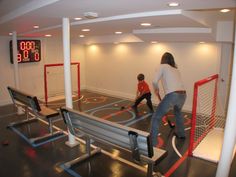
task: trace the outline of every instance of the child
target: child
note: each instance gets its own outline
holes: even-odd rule
[[[147,105],[149,108],[151,113],[153,113],[153,108],[151,98],[151,93],[148,85],[144,80],[144,74],[140,73],[142,74],[138,74],[137,78],[138,82],[137,89],[136,97],[134,105],[132,107],[137,115],[138,112],[137,107],[142,100],[145,99],[147,100]]]

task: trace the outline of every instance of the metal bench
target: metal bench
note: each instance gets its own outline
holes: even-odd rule
[[[48,139],[63,135],[63,131],[57,131],[53,132],[53,130],[52,119],[58,117],[60,114],[56,111],[50,108],[44,106],[40,106],[37,97],[23,92],[19,90],[12,87],[7,87],[8,90],[12,100],[14,104],[17,108],[22,108],[25,113],[25,119],[15,122],[10,123],[7,127],[21,126],[19,125],[31,123],[38,120],[40,118],[45,119],[48,121],[48,125],[49,133],[42,135],[43,136],[29,138],[30,142],[33,143],[41,142]]]
[[[147,177],[156,176],[161,176],[160,173],[155,173],[153,170],[154,165],[161,161],[168,153],[164,150],[153,147],[150,140],[150,135],[149,133],[132,128],[115,123],[105,120],[89,115],[79,112],[70,108],[62,107],[61,112],[64,120],[71,134],[77,137],[84,137],[86,144],[86,153],[79,157],[71,161],[65,163],[64,165],[68,168],[77,163],[87,159],[102,151],[98,148],[91,150],[91,139],[97,141],[105,143],[112,144],[116,146],[131,152],[133,158],[135,162],[148,164],[147,173]]]

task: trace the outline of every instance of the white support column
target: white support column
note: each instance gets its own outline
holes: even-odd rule
[[[18,54],[17,49],[17,35],[16,31],[13,31],[12,34],[12,44],[13,56],[14,72],[14,78],[15,88],[19,89],[20,88],[19,84],[20,86],[19,81],[19,72],[18,65],[17,52]],[[17,107],[17,114],[20,115],[24,113],[22,109],[19,107]]]
[[[69,19],[67,18],[63,18],[62,22],[63,22],[63,43],[64,62],[64,85],[65,91],[66,107],[73,109],[72,97],[71,78],[71,73],[70,62],[71,64],[70,55],[70,26]],[[72,147],[78,144],[79,143],[75,141],[75,137],[68,131],[68,136],[69,140],[65,143],[69,146]]]
[[[12,43],[13,55],[14,71],[14,76],[15,86],[18,90],[19,88],[19,72],[18,67],[17,52],[17,34],[14,30],[14,32],[12,32]]]
[[[235,124],[236,120],[236,111],[235,107],[236,103],[236,45],[234,45],[234,53],[233,60],[232,75],[230,91],[229,102],[227,114],[226,123],[225,127],[223,144],[220,158],[216,174],[216,177],[228,177],[230,170],[231,165],[234,152],[235,143],[236,135],[236,128]],[[236,44],[236,25],[235,28],[235,40],[234,44]]]

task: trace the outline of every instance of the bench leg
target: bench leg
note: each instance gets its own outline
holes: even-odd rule
[[[101,152],[101,149],[99,148],[95,148],[97,149],[92,150],[89,155],[88,153],[82,155],[82,156],[79,157],[75,159],[65,163],[66,164],[64,164],[66,168],[69,168],[75,164],[76,164],[85,160],[95,155],[96,154]]]
[[[65,165],[64,163],[65,167],[69,168],[73,165],[77,163],[81,162],[95,155],[96,154],[101,152],[101,148],[96,148],[91,151],[91,142],[89,137],[87,136],[85,137],[86,145],[85,143],[86,149],[86,153],[79,157],[75,159],[65,163]]]
[[[10,127],[15,126],[19,126],[25,124],[32,123],[30,122],[38,121],[38,119],[36,118],[28,118],[30,119],[26,119],[21,121],[16,122],[12,122],[7,126]]]
[[[63,131],[57,131],[53,133],[54,134],[49,133],[39,137],[31,138],[30,137],[30,142],[33,143],[37,144],[38,143],[48,140],[52,138],[55,138],[64,134]]]
[[[52,118],[48,118],[48,122],[49,126],[48,124],[49,129],[49,133],[39,137],[31,138],[30,137],[30,142],[32,143],[36,143],[36,144],[50,139],[53,138],[63,135],[63,131],[59,131],[53,132]]]
[[[154,165],[153,163],[148,163],[147,173],[147,177],[165,177],[159,172],[155,172],[153,171]]]
[[[20,120],[21,121],[12,122],[6,127],[19,126],[25,124],[26,124],[39,120],[35,117],[30,117],[29,111],[27,107],[24,107],[25,112],[24,110],[24,112],[26,119]]]
[[[49,125],[49,131],[52,135],[53,133],[52,121],[51,118],[48,119]]]
[[[148,163],[147,172],[147,177],[152,177],[153,175],[153,164],[152,163]]]

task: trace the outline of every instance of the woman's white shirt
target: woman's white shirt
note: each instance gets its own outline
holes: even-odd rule
[[[185,90],[184,85],[181,78],[181,75],[178,69],[173,67],[168,64],[161,64],[159,69],[156,73],[153,81],[153,85],[155,89],[159,89],[158,83],[161,79],[164,88],[165,94],[171,93],[172,92],[181,90]]]

